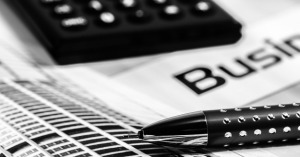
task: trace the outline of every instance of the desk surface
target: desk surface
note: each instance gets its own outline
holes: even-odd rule
[[[53,62],[47,54],[45,49],[41,45],[33,36],[20,20],[14,13],[7,5],[4,0],[0,0],[0,33],[1,34],[0,40],[17,42],[19,46],[23,47],[31,57],[35,60],[40,64],[45,66],[54,64]],[[222,6],[235,17],[239,20],[244,24],[244,29],[246,29],[252,25],[260,21],[267,19],[268,17],[275,16],[280,13],[290,9],[292,7],[300,4],[299,0],[234,0],[214,0]],[[124,59],[84,64],[79,65],[89,67],[100,72],[109,76],[112,76],[145,63],[152,61],[158,58],[166,57],[170,54],[160,54],[162,55],[157,55],[142,57]]]

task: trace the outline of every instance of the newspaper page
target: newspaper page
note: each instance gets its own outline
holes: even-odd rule
[[[278,93],[287,88],[296,86],[300,80],[300,75],[299,71],[300,63],[300,33],[299,29],[300,25],[300,21],[298,17],[300,14],[299,7],[296,8],[257,25],[245,30],[245,38],[235,45],[224,46],[202,49],[191,50],[183,53],[174,53],[165,58],[157,60],[129,71],[120,74],[115,77],[116,80],[169,105],[185,112],[208,109],[215,109],[225,107],[247,106],[260,100]],[[281,99],[275,99],[270,103],[284,103],[294,101],[299,101],[298,92],[293,94],[287,94]]]
[[[46,67],[42,67],[35,62],[32,62],[33,58],[43,64],[52,65],[52,61],[43,60],[47,57],[45,51],[25,28],[21,22],[14,15],[1,1],[0,4],[1,11],[0,20],[1,35],[0,40],[0,157],[36,157],[40,156],[55,157],[59,157],[63,156],[70,157],[101,156],[106,157],[139,156],[151,156],[155,157],[162,156],[176,157],[185,156],[218,156],[208,150],[202,149],[193,150],[185,149],[178,149],[159,146],[142,141],[136,138],[124,138],[123,135],[135,133],[144,125],[164,118],[180,114],[180,112],[161,103],[124,87],[84,68],[65,68],[52,66]],[[232,156],[236,156],[234,153],[224,149],[225,154]]]
[[[44,156],[49,157],[82,157],[95,156],[112,157],[131,156],[142,157],[151,156],[156,157],[160,156],[177,157],[185,156],[189,157],[210,156],[214,157],[221,156],[239,156],[235,152],[225,149],[221,149],[217,152],[206,149],[183,149],[159,146],[131,137],[124,137],[124,135],[135,134],[146,124],[172,116],[182,113],[148,97],[136,92],[95,73],[87,69],[78,67],[41,67],[37,65],[12,46],[4,42],[0,41],[0,73],[0,157],[40,157]]]
[[[300,84],[300,75],[299,71],[300,65],[300,21],[298,17],[300,14],[300,8],[289,11],[257,25],[257,26],[246,30],[244,39],[234,46],[224,46],[216,48],[210,48],[198,50],[192,50],[186,53],[175,53],[168,58],[161,59],[116,76],[115,80],[159,100],[172,107],[184,112],[211,109],[226,108],[255,105],[272,105],[283,103],[288,103],[299,102]],[[235,150],[235,152],[242,156],[290,156],[298,157],[300,148],[298,144],[291,145],[283,141],[281,145],[262,148],[256,147],[257,148]]]
[[[179,157],[183,156],[198,157],[226,157],[281,156],[285,155],[292,156],[297,156],[299,153],[297,145],[290,145],[273,148],[233,149],[224,148],[214,149],[183,149],[167,147],[163,147],[142,141],[136,138],[124,138],[123,135],[135,133],[144,125],[158,120],[185,112],[175,106],[168,106],[144,95],[140,92],[136,92],[118,83],[114,82],[87,69],[78,67],[41,67],[24,55],[23,51],[29,51],[21,45],[0,41],[0,157],[36,157],[43,156],[56,157],[67,156],[74,157],[97,156],[152,156],[156,157],[160,156]],[[38,48],[33,47],[29,50],[36,50],[35,54],[39,52]]]

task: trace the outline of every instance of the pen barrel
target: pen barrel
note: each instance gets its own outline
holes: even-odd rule
[[[293,104],[283,104],[270,106],[254,107],[228,109],[216,110],[204,111],[205,117],[206,115],[208,134],[208,141],[207,146],[221,146],[238,145],[249,144],[268,143],[280,141],[295,140],[300,140],[300,108],[299,104],[295,103]]]

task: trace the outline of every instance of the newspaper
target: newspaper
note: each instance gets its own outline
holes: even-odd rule
[[[200,157],[250,157],[257,153],[261,155],[273,157],[275,155],[264,150],[256,149],[254,151],[240,150],[231,150],[227,148],[209,149],[198,148],[196,149],[183,149],[160,146],[145,142],[136,138],[124,138],[123,135],[132,134],[136,133],[143,125],[151,123],[161,119],[180,114],[183,112],[159,102],[116,82],[110,80],[88,69],[80,67],[40,67],[33,62],[28,58],[17,53],[14,48],[5,44],[0,49],[1,53],[0,62],[1,73],[0,86],[0,157],[32,157],[45,156],[54,157],[69,156],[74,157],[97,156],[139,156]]]
[[[142,94],[134,91],[122,85],[112,81],[88,69],[79,67],[41,67],[25,56],[12,46],[2,41],[0,41],[0,111],[0,157],[40,157],[45,156],[54,157],[71,156],[69,157],[108,156],[139,156],[167,156],[171,157],[190,156],[220,156],[220,152],[214,153],[210,150],[204,149],[182,149],[158,146],[141,140],[136,138],[128,138],[123,136],[129,134],[136,134],[144,125],[161,119],[180,114],[177,110],[167,106]],[[221,149],[223,155],[232,156],[239,156],[235,153],[225,149]]]
[[[28,48],[38,54],[41,48],[33,46],[23,47],[21,43],[16,44],[14,38],[9,38],[10,44],[0,40],[0,139],[0,157],[31,157],[46,156],[52,157],[69,156],[74,157],[97,156],[161,156],[178,157],[182,156],[201,157],[222,157],[283,156],[298,156],[299,150],[297,145],[290,145],[264,148],[238,149],[219,148],[215,149],[181,149],[154,145],[135,138],[124,138],[123,135],[137,132],[143,125],[191,110],[186,104],[187,111],[176,106],[167,105],[142,94],[97,74],[93,71],[80,67],[41,67],[26,56],[23,56],[23,51],[28,51]],[[290,79],[284,79],[283,82],[292,82],[298,79],[296,75],[289,75]],[[291,74],[285,71],[286,67],[293,67],[288,65],[282,67],[284,74]],[[289,64],[296,66],[297,59],[290,57],[295,61]],[[262,65],[269,65],[274,60],[269,60]],[[191,79],[199,77],[199,74],[187,77]],[[256,42],[258,38],[254,38],[250,45]],[[173,91],[175,86],[167,90]],[[248,50],[241,47],[241,51]],[[226,54],[230,56],[230,50]],[[294,49],[293,55],[297,53]]]
[[[189,112],[197,110],[216,109],[226,107],[232,107],[252,105],[268,97],[281,93],[284,89],[298,85],[300,78],[299,68],[300,66],[300,30],[299,32],[300,22],[298,15],[300,14],[299,7],[296,8],[250,28],[246,29],[244,34],[244,38],[235,45],[223,46],[202,49],[198,49],[182,52],[176,52],[168,57],[160,59],[120,74],[113,78],[116,80],[165,103],[184,112]],[[300,98],[294,90],[294,94],[285,94],[284,97],[277,98],[266,102],[268,104],[292,102],[299,101]]]
[[[171,54],[168,58],[160,59],[120,74],[113,79],[163,102],[168,105],[182,112],[182,113],[201,110],[257,105],[272,105],[286,103],[300,102],[300,75],[299,71],[300,63],[300,21],[298,16],[300,15],[300,8],[298,7],[265,21],[245,30],[245,38],[235,45],[193,50]],[[300,145],[293,145],[283,142],[281,146],[270,145],[270,147],[233,150],[241,156],[291,156],[295,157],[299,156]]]

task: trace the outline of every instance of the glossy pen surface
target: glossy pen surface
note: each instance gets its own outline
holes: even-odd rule
[[[249,144],[270,143],[277,141],[300,140],[300,106],[297,102],[293,104],[284,104],[268,106],[251,107],[227,109],[200,111],[182,115],[160,121],[149,125],[143,128],[139,133],[139,138],[149,142],[165,145],[180,146],[196,146],[207,147],[224,146]]]
[[[176,145],[180,146],[189,145],[206,145],[207,137],[207,127],[205,117],[202,111],[198,111],[200,112],[195,112],[178,116],[160,121],[149,125],[143,128],[139,133],[139,138],[143,139],[149,142],[162,144],[167,145]],[[198,141],[202,138],[201,142]]]

